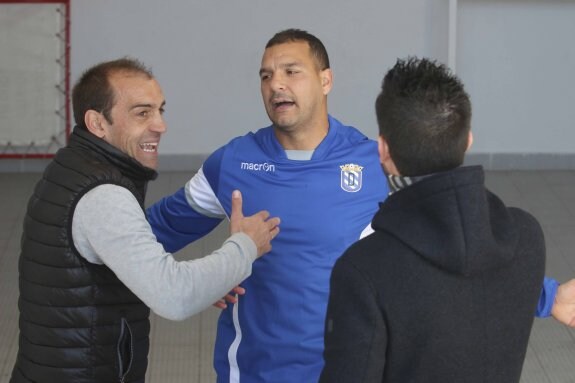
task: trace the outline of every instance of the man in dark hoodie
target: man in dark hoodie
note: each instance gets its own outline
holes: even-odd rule
[[[508,207],[496,196],[485,188],[483,170],[480,166],[463,167],[464,154],[473,141],[470,129],[471,104],[462,84],[445,66],[425,59],[409,58],[398,62],[386,75],[376,105],[379,134],[379,156],[389,180],[391,195],[382,203],[372,222],[374,233],[352,245],[336,263],[331,277],[325,336],[325,366],[319,382],[439,382],[475,382],[508,383],[519,382],[531,328],[544,275],[545,248],[542,230],[536,219],[523,210]]]

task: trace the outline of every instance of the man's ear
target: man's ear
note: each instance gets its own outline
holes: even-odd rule
[[[468,142],[467,146],[466,151],[469,150],[472,145],[473,141],[473,135],[471,131],[471,129],[468,134]]]
[[[100,138],[104,138],[106,131],[103,125],[104,121],[103,121],[105,117],[100,113],[91,109],[85,112],[84,121],[85,125],[90,132]]]
[[[321,82],[322,82],[323,94],[326,95],[330,92],[332,87],[333,74],[332,69],[328,68],[320,72]]]
[[[391,157],[388,144],[383,136],[379,135],[378,138],[378,150],[380,161],[386,173],[394,175],[400,175]]]
[[[380,161],[383,164],[390,159],[389,148],[387,142],[383,136],[379,135],[378,138],[378,150]]]

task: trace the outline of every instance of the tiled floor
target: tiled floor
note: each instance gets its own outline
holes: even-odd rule
[[[548,256],[547,274],[563,281],[575,276],[575,172],[563,171],[508,171],[504,172],[487,172],[487,186],[509,204],[521,207],[533,213],[542,223],[546,235]],[[172,322],[153,316],[152,321],[152,340],[148,378],[149,383],[212,383],[215,378],[211,364],[215,326],[218,310],[211,308],[201,314],[182,322]],[[0,174],[0,383],[8,383],[17,347],[17,261],[23,216],[28,198],[39,174]],[[553,319],[536,320],[532,333],[521,383],[575,383],[575,331],[557,323]],[[163,173],[149,188],[148,201],[153,202],[162,196],[175,190],[187,180],[189,173]],[[227,235],[225,224],[206,238],[192,245],[176,256],[181,259],[188,259],[209,252],[218,247]]]

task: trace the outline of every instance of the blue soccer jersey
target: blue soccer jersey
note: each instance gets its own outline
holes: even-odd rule
[[[377,144],[352,127],[345,126],[330,116],[328,135],[315,150],[310,160],[290,160],[276,138],[271,126],[235,139],[212,154],[184,189],[154,205],[148,212],[155,233],[168,251],[175,251],[209,231],[231,211],[231,192],[238,188],[243,194],[243,211],[246,216],[264,209],[281,218],[280,233],[272,242],[272,251],[254,262],[251,276],[241,284],[247,290],[237,304],[228,306],[221,314],[218,324],[214,363],[219,382],[266,383],[316,382],[323,366],[322,352],[325,314],[329,291],[329,278],[333,264],[349,245],[360,238],[362,231],[368,227],[379,203],[388,195],[388,187],[378,159]]]

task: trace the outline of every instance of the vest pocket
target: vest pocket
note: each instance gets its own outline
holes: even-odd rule
[[[117,354],[119,370],[119,381],[124,382],[126,377],[130,371],[133,360],[133,341],[132,332],[128,322],[125,318],[121,318],[120,327],[120,332],[118,341],[117,346]]]

